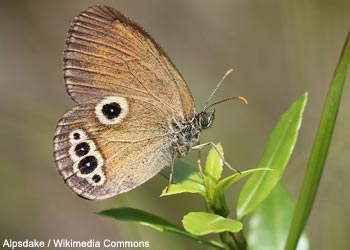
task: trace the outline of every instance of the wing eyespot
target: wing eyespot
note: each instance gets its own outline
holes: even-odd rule
[[[88,143],[86,142],[82,142],[77,145],[76,145],[74,150],[76,155],[79,157],[81,157],[85,155],[90,151],[90,147]]]
[[[78,143],[87,139],[87,135],[86,134],[83,130],[79,129],[77,129],[73,131],[69,134],[69,139],[72,145],[73,144]]]
[[[102,110],[102,112],[105,117],[110,120],[117,118],[120,114],[122,109],[121,110],[121,106],[117,103],[115,102],[111,102],[113,103],[110,103],[103,105]]]
[[[97,174],[95,174],[94,176],[93,174],[92,180],[96,183],[100,182],[101,180],[101,176]]]
[[[87,134],[81,129],[77,129],[70,132],[69,137],[70,141],[70,145],[69,153],[70,157],[73,162],[73,170],[76,175],[84,179],[89,182],[92,186],[99,186],[103,185],[106,179],[105,175],[101,167],[105,164],[102,156],[93,140],[89,139]]]
[[[123,120],[127,114],[129,109],[127,100],[125,98],[116,96],[111,96],[103,99],[96,105],[95,110],[95,114],[97,118],[102,124],[107,125],[112,125],[120,123]]]
[[[78,168],[81,174],[86,175],[92,173],[96,169],[98,165],[98,161],[96,157],[92,155],[90,155],[83,158],[79,161]]]
[[[80,134],[78,133],[74,133],[73,136],[74,140],[79,140],[80,138]]]

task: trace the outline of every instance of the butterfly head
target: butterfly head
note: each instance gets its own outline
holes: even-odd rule
[[[200,128],[202,129],[206,129],[212,126],[213,122],[215,118],[215,109],[214,109],[210,112],[206,111],[202,111],[196,114],[196,119]]]

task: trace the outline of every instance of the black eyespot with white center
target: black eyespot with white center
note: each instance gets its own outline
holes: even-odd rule
[[[123,97],[117,96],[108,96],[110,97],[106,97],[99,102],[95,107],[95,113],[96,117],[99,121],[101,123],[105,125],[112,125],[120,123],[125,118],[128,113],[129,109],[129,105],[127,99]]]
[[[94,156],[86,156],[86,157],[82,159],[79,163],[78,168],[82,175],[83,174],[88,174],[94,171],[98,165],[98,161],[96,157]]]
[[[81,157],[85,155],[89,152],[90,148],[89,144],[85,142],[84,142],[77,144],[75,148],[75,152],[78,157]]]
[[[110,103],[103,105],[102,109],[102,113],[104,114],[107,119],[112,119],[116,118],[120,115],[121,111],[122,110],[120,105],[118,103],[114,102],[113,102],[111,103]]]

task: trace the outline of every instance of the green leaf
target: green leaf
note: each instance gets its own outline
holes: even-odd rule
[[[284,171],[292,152],[296,142],[298,133],[302,120],[302,116],[307,100],[307,92],[301,98],[291,105],[288,111],[283,114],[271,135],[268,143],[265,149],[262,160],[259,164],[258,168],[269,168],[273,171],[266,171],[255,173],[250,177],[243,187],[240,193],[237,206],[237,217],[241,220],[246,215],[254,211],[257,207],[270,193],[281,177]]]
[[[302,186],[294,215],[285,249],[290,250],[295,249],[298,239],[306,224],[316,195],[326,159],[331,141],[337,116],[347,72],[349,66],[350,50],[350,32],[349,32],[341,55],[330,86],[318,129],[315,140],[310,156],[304,180]]]
[[[113,218],[118,220],[127,221],[131,221],[140,223],[140,224],[148,226],[156,230],[163,232],[170,232],[178,234],[186,237],[196,241],[203,244],[209,245],[218,249],[225,249],[221,243],[201,237],[196,236],[189,233],[183,229],[155,215],[145,212],[141,210],[130,208],[116,208],[102,211],[97,214],[104,216]]]
[[[215,149],[216,148],[212,147],[209,152],[207,158],[205,166],[205,170],[204,170],[206,178],[212,182],[212,183],[216,183],[220,178],[222,173],[223,167],[222,168],[223,163],[218,153]],[[221,144],[220,143],[216,145],[218,149],[221,153],[223,156],[223,149]]]
[[[229,211],[225,203],[221,204],[222,203],[215,203],[218,201],[215,196],[216,185],[221,176],[222,172],[222,165],[223,163],[221,158],[218,153],[214,147],[212,147],[209,152],[207,158],[205,168],[205,174],[204,181],[206,192],[206,197],[205,197],[208,210],[222,215],[226,215]],[[223,149],[221,144],[216,144],[217,148],[223,155]],[[226,206],[224,209],[222,205]],[[218,212],[222,209],[223,211]]]
[[[197,168],[194,167],[180,160],[176,160],[174,168],[173,182],[170,186],[168,191],[166,191],[167,187],[163,189],[161,196],[165,196],[170,195],[181,193],[198,193],[205,197],[205,188],[203,179]],[[168,167],[161,171],[161,174],[167,178],[169,178],[170,172],[170,168]]]
[[[183,225],[186,230],[192,234],[197,235],[204,235],[212,233],[218,233],[227,231],[232,232],[239,232],[243,227],[242,223],[234,220],[230,219],[214,214],[202,212],[191,212],[184,216],[182,221]]]
[[[279,182],[268,197],[256,210],[252,215],[249,221],[247,236],[248,246],[248,250],[262,250],[266,249],[283,250],[287,237],[289,228],[295,205],[291,197],[285,187]],[[305,233],[300,240],[298,245],[297,250],[306,250],[310,249],[308,240]]]
[[[227,205],[225,197],[225,194],[228,188],[234,183],[246,176],[255,172],[268,170],[270,169],[264,168],[260,168],[258,169],[253,169],[241,172],[242,173],[236,173],[223,179],[219,181],[215,187],[214,194],[210,204],[211,208],[212,211],[217,214],[221,215],[225,217],[230,213],[230,211]]]
[[[268,171],[272,169],[266,168],[256,168],[254,169],[247,170],[239,173],[236,173],[225,178],[219,181],[216,187],[216,190],[221,193],[225,193],[230,186],[234,183],[238,181],[244,177],[250,174],[261,171]]]
[[[148,213],[141,210],[130,208],[118,208],[114,209],[111,209],[102,211],[98,214],[104,216],[111,217],[115,219],[126,221],[135,221],[140,223],[141,224],[149,226],[157,230],[162,232],[167,231],[171,231],[182,234],[182,229],[181,229],[167,221],[157,216]]]

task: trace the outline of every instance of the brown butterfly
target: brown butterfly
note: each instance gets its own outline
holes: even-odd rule
[[[153,38],[138,25],[115,9],[105,6],[93,6],[82,12],[74,19],[69,30],[65,45],[64,56],[64,76],[68,93],[78,105],[65,113],[58,124],[54,139],[54,155],[58,169],[68,186],[80,196],[89,199],[104,199],[135,188],[151,178],[167,165],[174,166],[175,156],[184,157],[190,150],[214,143],[198,144],[201,130],[211,127],[214,119],[214,110],[210,112],[205,111],[216,103],[205,108],[202,112],[196,113],[192,95],[184,79],[166,54]]]

